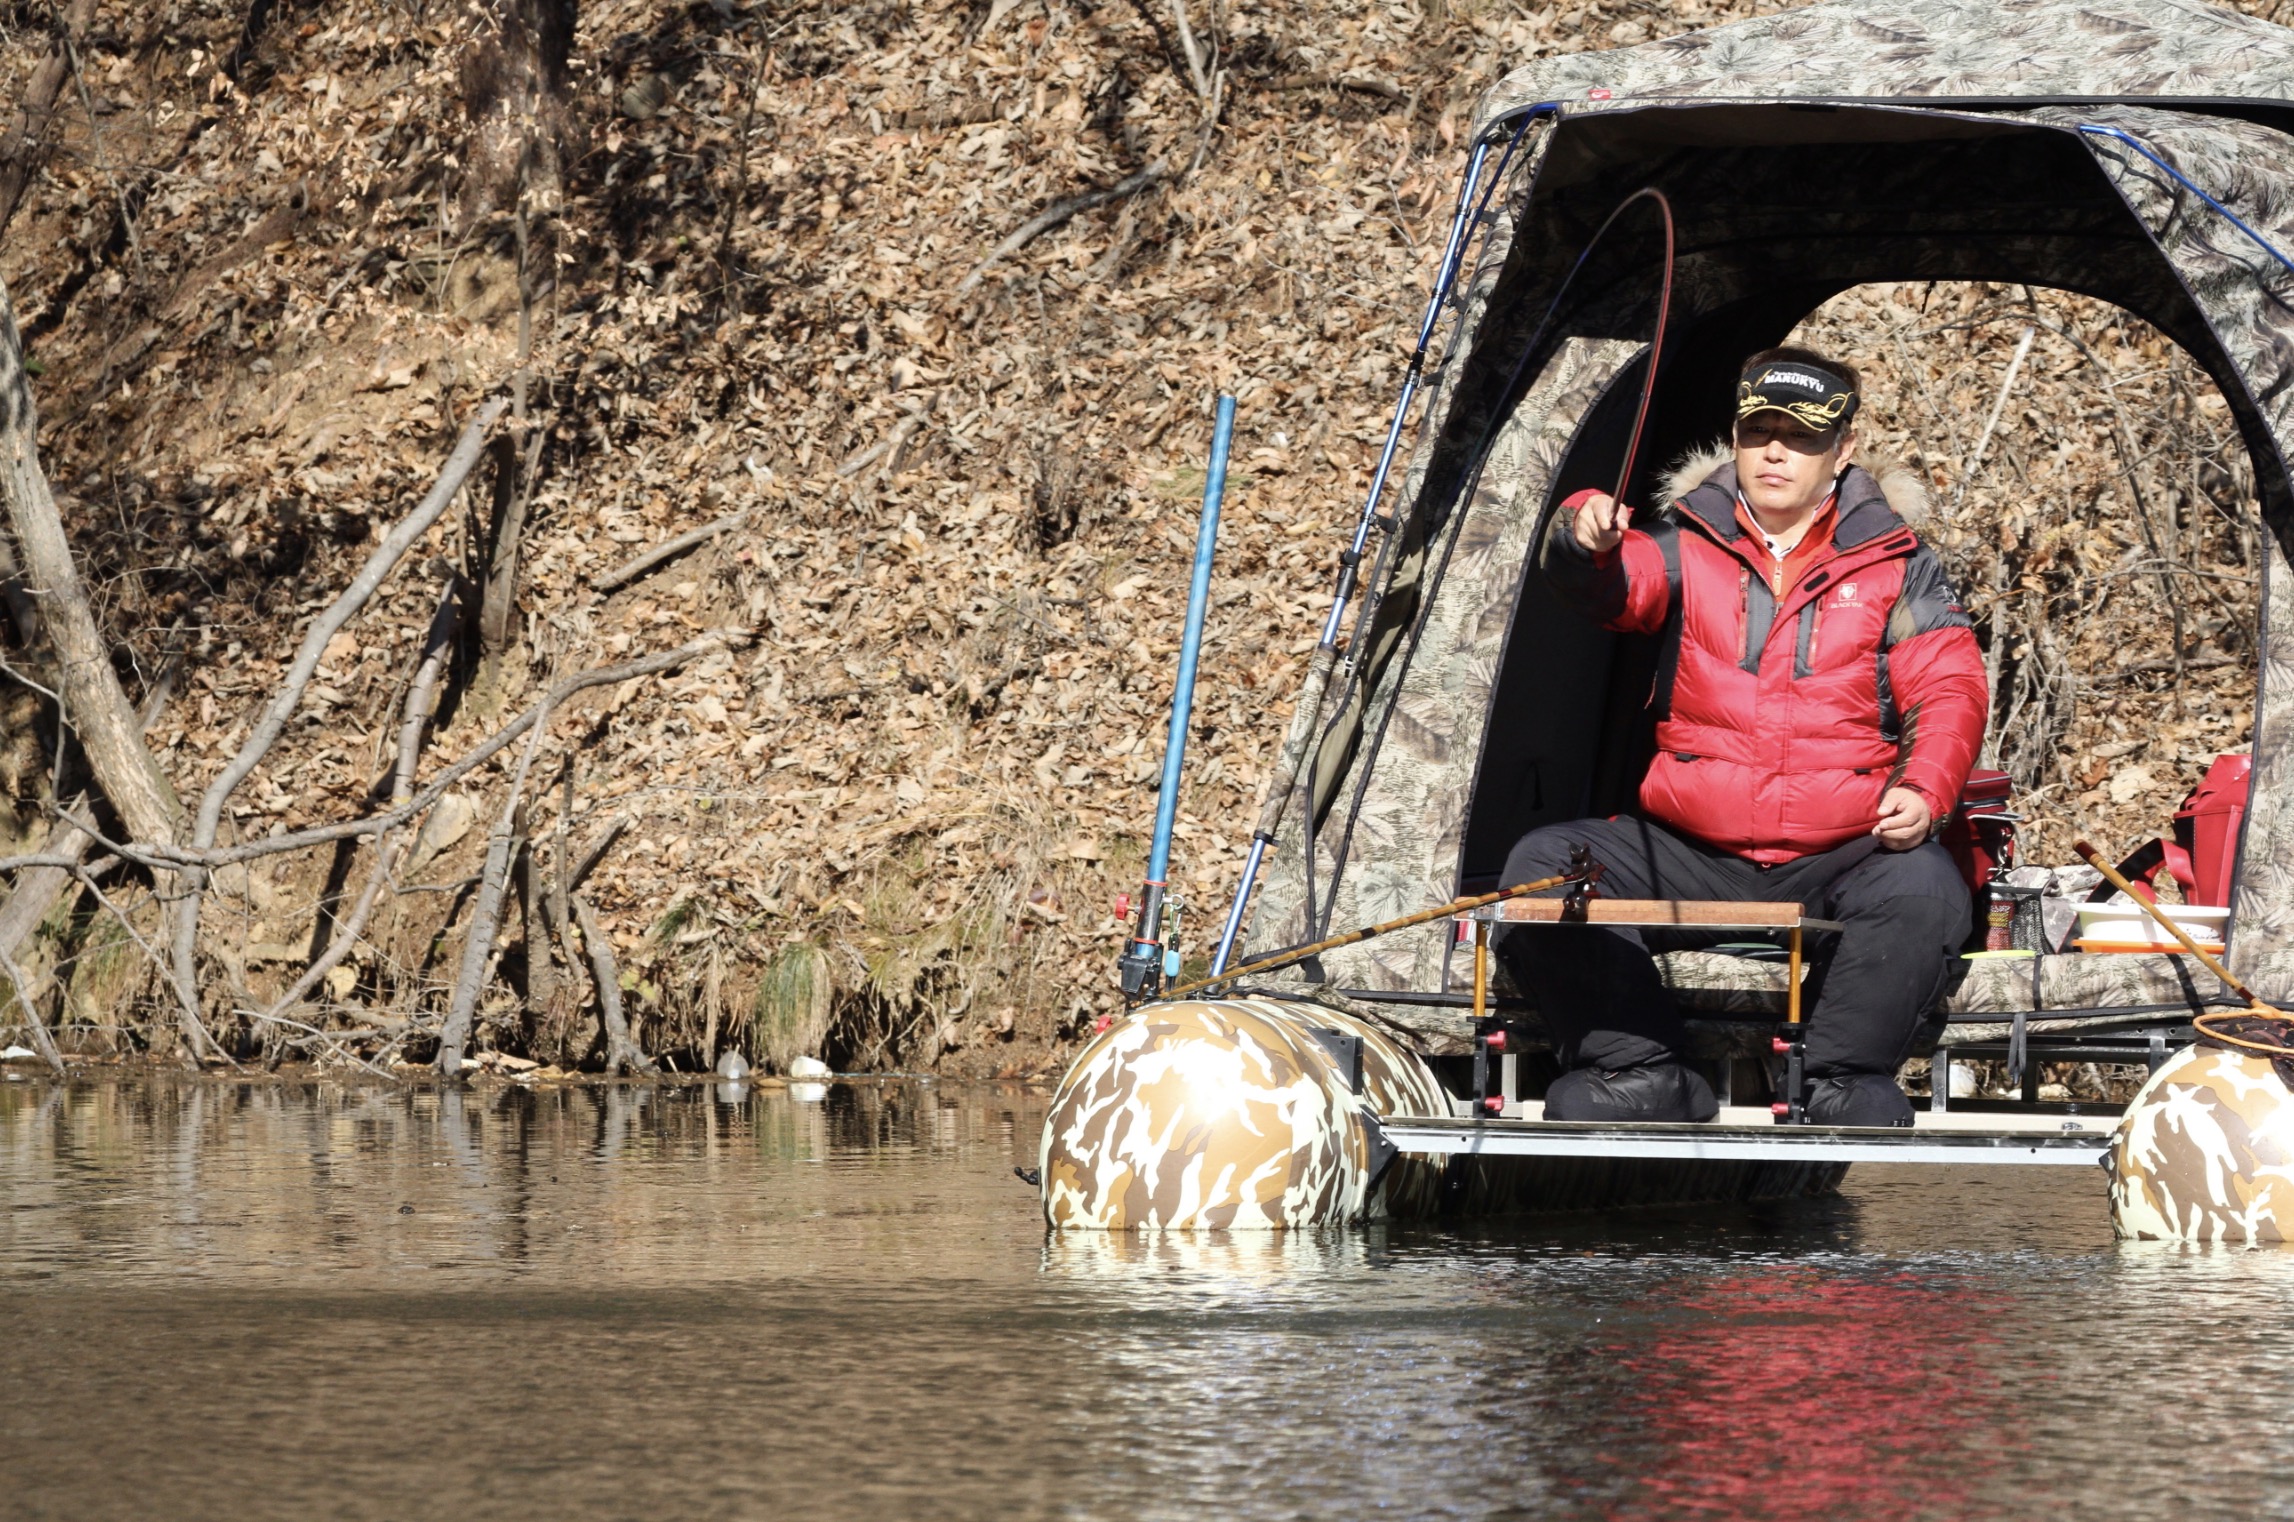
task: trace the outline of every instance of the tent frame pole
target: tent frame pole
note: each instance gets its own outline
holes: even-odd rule
[[[1523,116],[1486,187],[1481,182],[1491,145],[1489,139],[1476,143],[1460,188],[1443,256],[1367,496],[1341,560],[1338,580],[1297,708],[1306,718],[1293,726],[1306,740],[1280,757],[1211,964],[1213,974],[1225,971],[1241,931],[1252,892],[1312,738],[1337,657],[1337,643],[1359,576],[1359,569],[1398,451],[1407,418],[1423,378],[1425,359],[1442,309],[1455,287],[1473,229],[1515,149],[1534,120],[1558,107],[1538,106]]]

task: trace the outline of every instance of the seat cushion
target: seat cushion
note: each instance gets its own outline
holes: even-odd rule
[[[2187,959],[2161,954],[2100,954],[2066,953],[2038,958],[2038,1002],[2034,1001],[2034,970],[2030,958],[1958,960],[1942,1004],[1949,1021],[1983,1021],[2034,1009],[2073,1011],[2167,1005],[2197,1007],[2200,999],[2221,993],[2210,974],[2184,965]],[[1786,964],[1704,951],[1676,951],[1656,955],[1660,975],[1684,1011],[1701,1014],[1782,1016],[1785,1010]]]

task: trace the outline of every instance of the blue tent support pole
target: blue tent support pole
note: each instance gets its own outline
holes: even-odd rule
[[[2083,135],[2109,138],[2120,142],[2151,162],[2268,253],[2290,271],[2294,271],[2294,260],[2231,210],[2227,205],[2208,192],[2132,134],[2117,127],[2083,123],[2077,130]]]
[[[1301,694],[1297,710],[1308,717],[1293,730],[1307,740],[1280,755],[1254,832],[1245,867],[1229,908],[1211,964],[1214,974],[1228,967],[1264,857],[1272,843],[1304,759],[1337,658],[1337,644],[1359,575],[1360,565],[1423,374],[1424,363],[1441,310],[1455,286],[1472,233],[1517,146],[1534,120],[1556,108],[1543,104],[1523,114],[1495,171],[1484,185],[1481,177],[1491,146],[1487,140],[1476,145],[1461,185],[1447,242],[1367,498],[1341,560],[1337,585]]]
[[[1126,999],[1150,997],[1160,988],[1163,971],[1162,919],[1167,890],[1170,847],[1175,824],[1185,747],[1209,594],[1219,519],[1225,487],[1236,401],[1231,394],[1218,397],[1214,435],[1209,459],[1150,854],[1135,934],[1119,965]]]

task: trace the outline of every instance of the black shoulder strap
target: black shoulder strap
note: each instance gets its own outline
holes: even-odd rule
[[[1678,523],[1669,511],[1655,517],[1643,528],[1659,549],[1666,572],[1668,588],[1667,610],[1658,634],[1658,659],[1647,708],[1652,719],[1661,721],[1669,717],[1679,659],[1682,630],[1683,583]]]

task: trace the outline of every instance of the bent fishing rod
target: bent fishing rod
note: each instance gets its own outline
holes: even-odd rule
[[[1665,326],[1668,322],[1675,251],[1674,219],[1668,197],[1650,185],[1622,199],[1583,248],[1563,280],[1530,342],[1524,345],[1504,385],[1496,393],[1502,404],[1491,411],[1468,457],[1472,463],[1451,498],[1453,504],[1470,503],[1499,432],[1511,414],[1507,398],[1517,397],[1531,362],[1540,354],[1575,281],[1625,211],[1645,199],[1656,207],[1664,234],[1664,263],[1639,404],[1614,496],[1622,502],[1638,455],[1662,353]],[[1387,703],[1356,764],[1357,781],[1338,848],[1330,855],[1333,901],[1320,922],[1325,929],[1335,906],[1335,887],[1349,857],[1354,831],[1396,705]],[[1405,679],[1427,625],[1424,615],[1438,595],[1460,535],[1454,527],[1423,586],[1420,616],[1411,622],[1407,639],[1390,667],[1396,684]],[[1558,502],[1549,500],[1537,519],[1528,541],[1534,554],[1540,550]],[[1308,902],[1311,911],[1314,857],[1314,819],[1310,811],[1305,828]],[[1359,644],[1339,706],[1342,713],[1363,672]],[[1384,592],[1380,587],[1366,605],[1357,629],[1374,627]],[[1460,505],[1448,517],[1462,529],[1466,509]]]
[[[1212,965],[1215,974],[1225,967],[1241,928],[1266,850],[1271,846],[1304,762],[1319,746],[1316,732],[1336,657],[1336,639],[1362,546],[1379,502],[1409,400],[1414,393],[1419,359],[1415,356],[1370,495],[1342,568],[1338,593],[1300,695],[1291,734],[1277,760],[1243,872],[1231,904]],[[1664,255],[1656,318],[1632,429],[1614,495],[1621,502],[1636,467],[1661,359],[1676,264],[1676,228],[1668,196],[1652,185],[1631,193],[1616,206],[1581,250],[1499,395],[1511,395],[1551,327],[1577,277],[1615,223],[1630,208],[1645,199],[1654,203],[1662,221]],[[1487,423],[1472,455],[1477,473],[1505,415],[1502,408]],[[1357,625],[1357,634],[1375,614],[1376,588]],[[1515,143],[1538,114],[1555,108],[1540,105],[1516,132]],[[1533,555],[1551,511],[1549,506],[1532,538]],[[1486,149],[1484,145],[1469,168],[1469,186]],[[1503,161],[1489,185],[1493,190],[1505,167]],[[1310,843],[1306,872],[1314,872]]]

